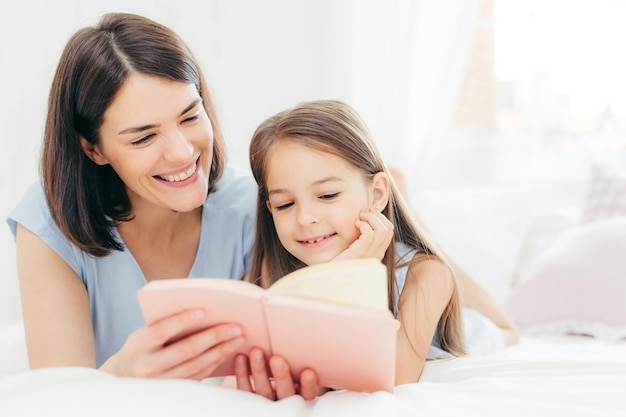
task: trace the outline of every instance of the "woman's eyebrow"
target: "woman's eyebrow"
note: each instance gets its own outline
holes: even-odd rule
[[[131,133],[137,133],[160,126],[157,124],[151,124],[135,127],[131,127],[124,129],[117,134],[120,135]],[[202,101],[200,98],[196,98],[179,114],[180,117],[196,106]]]
[[[181,112],[179,116],[181,116],[183,115],[196,106],[203,100],[199,97],[195,99]]]

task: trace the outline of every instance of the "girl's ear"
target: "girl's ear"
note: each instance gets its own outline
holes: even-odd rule
[[[85,137],[80,136],[80,144],[83,151],[92,161],[98,165],[107,165],[109,162],[100,151],[98,146],[91,143],[84,138]]]
[[[272,210],[271,205],[269,200],[266,200],[266,206],[269,212],[272,213]]]
[[[389,200],[390,190],[390,180],[387,174],[381,171],[375,174],[372,181],[372,194],[371,209],[379,212],[383,210],[386,206]]]

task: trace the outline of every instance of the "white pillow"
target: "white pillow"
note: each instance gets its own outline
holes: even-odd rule
[[[583,209],[582,222],[587,223],[602,219],[613,217],[626,216],[626,173],[617,167],[606,163],[600,164],[597,163],[592,166],[591,179],[587,196]]]
[[[626,217],[599,220],[592,223],[580,225],[563,233],[540,255],[529,266],[521,284],[513,290],[504,304],[504,308],[520,328],[567,322],[588,323],[601,323],[609,326],[626,327]]]

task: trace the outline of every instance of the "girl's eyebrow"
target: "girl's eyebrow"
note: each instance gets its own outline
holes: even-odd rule
[[[326,177],[319,180],[314,181],[311,185],[311,187],[317,186],[328,182],[337,181],[343,181],[342,179],[338,177],[330,176],[331,177]],[[284,189],[274,189],[272,190],[268,190],[268,195],[271,195],[278,194],[288,191]]]
[[[342,181],[342,179],[338,177],[332,176],[328,177],[326,177],[316,181],[312,183],[312,186],[320,185],[327,182],[338,181]]]
[[[120,135],[132,133],[136,133],[151,129],[160,126],[156,124],[151,124],[147,125],[135,127],[131,127],[124,129],[117,134]],[[196,106],[202,101],[201,98],[196,98],[180,113],[179,117],[183,115]]]

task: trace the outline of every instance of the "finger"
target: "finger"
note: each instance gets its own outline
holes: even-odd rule
[[[243,343],[243,338],[240,338],[241,341],[235,340],[232,342],[228,342],[215,346],[211,349],[185,362],[179,364],[163,373],[161,378],[191,379],[201,380],[212,376],[215,370],[231,356],[235,350],[232,346],[234,342],[239,348]]]
[[[253,392],[253,390],[250,379],[250,369],[248,365],[248,359],[246,355],[240,354],[235,357],[235,372],[237,388],[240,390],[244,390],[249,392]]]
[[[290,372],[288,364],[285,359],[277,355],[273,355],[270,359],[269,363],[272,374],[274,378],[275,383],[276,399],[282,399],[296,394],[296,388]]]
[[[192,375],[202,373],[206,376],[210,375],[226,358],[243,345],[245,338],[241,332],[239,325],[227,324],[212,327],[196,333],[167,346],[156,356],[166,370],[161,377],[174,378],[188,378]]]
[[[258,348],[251,349],[249,358],[250,362],[250,369],[255,388],[256,393],[270,399],[274,399],[275,397],[271,382],[265,364],[265,356],[262,350]]]
[[[394,228],[393,224],[389,220],[384,214],[376,212],[370,212],[368,213],[363,213],[363,221],[366,221],[369,226],[372,230],[374,234],[374,239],[376,239],[384,245],[388,244],[393,236]]]
[[[370,239],[374,239],[375,235],[385,231],[385,227],[383,223],[378,219],[374,213],[362,213],[362,214],[355,224],[361,235],[360,237],[369,237]]]
[[[192,310],[186,310],[181,312],[164,318],[155,322],[148,326],[148,333],[151,337],[154,346],[162,346],[179,335],[183,334],[201,326],[202,319],[206,316],[206,312],[201,309],[194,309]]]
[[[361,220],[357,221],[356,226],[359,230],[360,234],[359,238],[353,243],[356,243],[365,250],[373,250],[378,251],[382,246],[386,247],[390,241],[389,236],[390,236],[389,229],[380,221],[375,218],[375,216],[370,216],[367,221]]]
[[[357,220],[355,224],[356,228],[359,230],[360,234],[357,240],[364,243],[361,244],[365,245],[369,244],[374,238],[375,232],[371,225],[367,222],[362,220]]]
[[[360,219],[367,222],[373,230],[380,230],[378,229],[385,230],[392,229],[393,225],[390,221],[384,214],[377,211],[372,211],[368,212],[360,212]]]
[[[349,247],[356,253],[360,253],[360,256],[368,256],[382,259],[393,238],[393,232],[381,225],[376,229],[372,229],[370,223],[361,222],[358,226],[361,234],[357,240]]]
[[[306,369],[302,371],[300,378],[300,395],[306,400],[313,400],[318,396],[319,388],[317,377],[316,373],[310,369]]]

